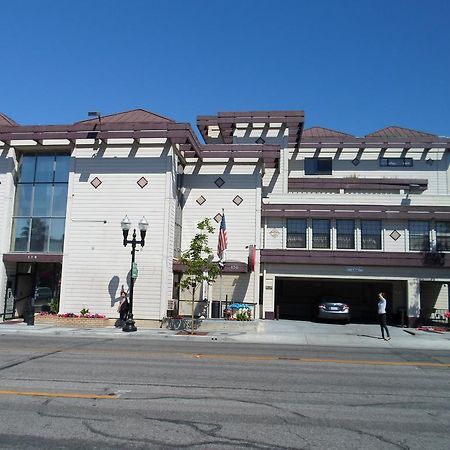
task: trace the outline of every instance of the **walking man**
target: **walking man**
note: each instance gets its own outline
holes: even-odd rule
[[[380,326],[381,330],[382,338],[387,341],[391,339],[390,336],[386,321],[386,307],[387,303],[384,292],[380,292],[378,295],[379,300],[378,301],[378,314]],[[386,331],[386,335],[385,337],[385,333]]]

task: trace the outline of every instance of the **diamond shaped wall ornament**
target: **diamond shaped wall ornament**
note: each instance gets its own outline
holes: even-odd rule
[[[233,200],[233,201],[238,207],[243,201],[243,200],[238,194]]]
[[[219,212],[214,218],[214,219],[216,222],[217,223],[221,222],[222,218],[222,216]]]
[[[220,177],[215,180],[215,182],[216,186],[220,188],[225,184],[225,181],[221,178]]]
[[[426,163],[431,166],[432,164],[433,166],[433,159],[430,158],[426,160]]]
[[[355,166],[357,166],[360,162],[361,161],[357,158],[356,158],[352,160],[352,164]]]
[[[148,183],[147,179],[145,177],[141,177],[137,182],[138,186],[142,188],[146,187]]]
[[[102,183],[102,181],[97,177],[95,177],[90,183],[96,190]]]
[[[401,235],[397,230],[393,230],[395,231],[391,232],[390,236],[394,241],[398,240],[401,236]]]
[[[264,144],[266,141],[261,137],[259,137],[255,142],[258,144]]]
[[[199,205],[203,205],[204,202],[205,204],[206,200],[203,196],[200,196],[200,197],[196,199],[196,201]]]
[[[273,238],[277,238],[280,234],[280,232],[276,229],[272,229],[269,233]]]

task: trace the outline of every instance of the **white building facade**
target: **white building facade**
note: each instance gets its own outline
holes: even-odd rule
[[[375,315],[376,293],[382,290],[390,297],[388,315],[392,321],[417,323],[419,318],[440,314],[449,308],[450,253],[450,139],[399,127],[389,127],[361,137],[320,127],[305,129],[303,111],[231,112],[197,118],[201,140],[190,126],[143,110],[135,110],[61,126],[23,126],[0,114],[0,207],[3,212],[0,227],[0,241],[3,263],[0,278],[0,298],[4,300],[3,319],[22,316],[30,298],[43,302],[57,302],[61,313],[78,313],[82,308],[114,318],[121,288],[130,285],[130,248],[122,246],[120,222],[126,214],[135,227],[143,216],[149,223],[145,244],[136,255],[139,273],[134,288],[134,317],[159,320],[175,307],[182,313],[189,311],[188,297],[176,287],[183,271],[177,257],[189,246],[198,222],[208,217],[218,232],[222,209],[226,217],[229,246],[223,274],[199,299],[199,308],[207,297],[208,316],[219,317],[228,302],[250,303],[257,318],[310,319],[317,299],[324,297],[341,298],[350,304],[354,320],[368,320]],[[217,246],[217,234],[210,238],[211,248]]]

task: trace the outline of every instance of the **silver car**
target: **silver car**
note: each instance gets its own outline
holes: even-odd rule
[[[318,305],[318,309],[317,316],[318,319],[337,320],[344,321],[348,323],[350,320],[350,308],[348,304],[344,302],[340,299],[331,299],[327,298],[320,301]]]

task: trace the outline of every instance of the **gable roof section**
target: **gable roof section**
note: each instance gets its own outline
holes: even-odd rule
[[[16,122],[4,114],[0,112],[0,125],[18,125]]]
[[[101,116],[101,123],[146,123],[163,122],[174,123],[173,120],[168,118],[143,109],[137,109],[103,116]],[[98,122],[98,118],[94,118],[81,121],[74,123],[94,123]]]
[[[354,137],[353,135],[346,133],[326,128],[322,127],[319,127],[315,126],[317,127],[312,127],[304,130],[302,136],[303,137],[315,138],[330,137]]]
[[[437,137],[436,135],[411,129],[395,126],[390,126],[385,128],[378,130],[366,135],[365,137],[375,137],[392,138],[415,137],[429,137],[427,138],[433,137],[433,138]]]

